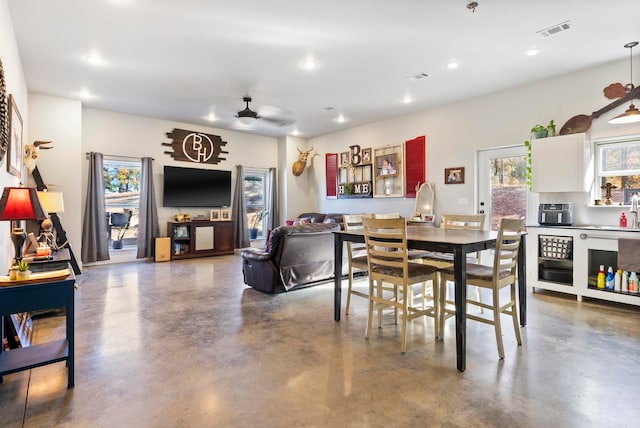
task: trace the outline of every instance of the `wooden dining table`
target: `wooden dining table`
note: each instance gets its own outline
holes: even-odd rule
[[[452,253],[454,257],[455,303],[457,369],[463,372],[466,368],[466,272],[467,254],[488,249],[495,248],[497,236],[497,231],[461,230],[419,226],[407,226],[407,245],[409,249],[425,250],[446,253]],[[363,230],[351,231],[342,231],[334,232],[334,321],[340,321],[341,307],[343,250],[344,242],[356,242],[363,243],[365,239]],[[518,293],[520,325],[526,326],[526,233],[522,233],[518,257]]]

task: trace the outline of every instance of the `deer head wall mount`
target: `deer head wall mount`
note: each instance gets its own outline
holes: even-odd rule
[[[318,156],[317,150],[313,154],[309,160],[309,156],[314,150],[312,146],[311,148],[305,151],[302,151],[298,148],[299,155],[298,160],[295,161],[292,166],[292,173],[296,176],[300,176],[304,171],[307,165],[312,161],[313,157]]]

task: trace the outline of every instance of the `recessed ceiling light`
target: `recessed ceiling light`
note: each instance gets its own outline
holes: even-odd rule
[[[448,62],[447,67],[450,69],[454,69],[458,68],[459,64],[457,62],[453,61],[449,63]]]
[[[411,96],[407,95],[403,98],[403,103],[405,104],[409,104],[413,102],[413,98],[412,100]]]
[[[304,69],[309,70],[313,70],[317,68],[318,64],[315,60],[311,59],[307,59],[303,61],[302,61],[301,65]]]
[[[300,134],[298,130],[296,129],[295,129],[290,133],[294,136],[299,136]]]
[[[84,57],[85,61],[94,66],[100,66],[104,64],[104,60],[100,57],[99,56],[94,54],[91,54]]]
[[[527,56],[534,56],[538,54],[540,52],[537,49],[533,48],[526,51],[526,53]]]
[[[83,88],[80,92],[77,93],[78,96],[83,99],[86,100],[93,98],[92,94],[91,94],[87,88]]]
[[[206,118],[208,121],[213,122],[217,120],[218,119],[213,112],[212,112],[208,114]]]
[[[333,120],[337,121],[336,122],[340,123],[344,123],[346,121],[345,117],[341,114]]]

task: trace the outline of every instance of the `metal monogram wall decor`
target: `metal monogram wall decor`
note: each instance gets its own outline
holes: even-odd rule
[[[163,146],[169,146],[173,148],[173,152],[169,151],[163,152],[172,156],[174,160],[198,163],[216,164],[227,159],[219,156],[229,153],[221,148],[228,143],[222,140],[220,136],[174,128],[173,131],[166,133],[167,137],[172,139],[172,143],[162,143]]]

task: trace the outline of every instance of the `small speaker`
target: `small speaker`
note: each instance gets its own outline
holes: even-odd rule
[[[155,239],[155,262],[170,261],[171,259],[171,237],[159,237]]]

